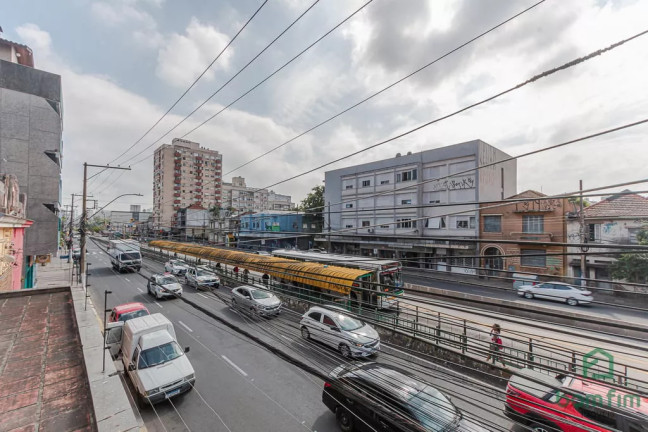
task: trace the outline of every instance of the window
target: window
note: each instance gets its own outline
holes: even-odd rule
[[[412,200],[410,199],[404,199],[406,200],[401,200],[401,205],[407,205],[412,204]]]
[[[337,326],[333,320],[328,316],[327,315],[323,315],[323,324],[330,326],[334,326],[337,327]]]
[[[412,169],[414,170],[410,170],[399,173],[396,174],[396,182],[401,182],[412,181],[417,179],[417,169]]]
[[[501,232],[501,216],[484,216],[483,221],[483,232]]]
[[[383,180],[379,183],[382,185],[388,184],[391,182],[388,180]]]
[[[601,224],[588,224],[588,240],[594,242],[600,241],[601,237]]]
[[[426,228],[435,229],[445,229],[446,227],[445,217],[432,217],[434,218],[429,218],[426,222]]]
[[[459,229],[474,229],[476,225],[476,217],[460,216],[456,218],[456,228]]]
[[[369,180],[363,180],[362,183],[362,187],[369,187],[371,185],[371,181]]]
[[[370,221],[362,221],[362,227],[369,227],[370,225]]]
[[[542,250],[530,249],[521,249],[521,265],[531,267],[546,267],[546,251]]]
[[[353,225],[349,224],[345,225],[345,228],[353,228]]]
[[[381,230],[382,229],[386,229],[390,228],[390,225],[380,225]]]
[[[345,208],[353,208],[353,204],[351,203],[347,203],[346,205],[345,203]]]
[[[416,228],[416,221],[412,221],[412,220],[408,218],[406,219],[397,219],[397,228]]]
[[[351,183],[350,185],[346,185],[345,188],[345,189],[349,190],[347,189],[353,189],[353,185]]]
[[[523,233],[544,233],[544,215],[523,215]]]
[[[322,314],[319,312],[312,312],[307,316],[312,319],[320,323]]]

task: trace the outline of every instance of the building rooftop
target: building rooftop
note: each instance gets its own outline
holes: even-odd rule
[[[36,431],[95,431],[96,427],[82,349],[75,318],[70,291],[45,293],[22,291],[18,293],[0,293],[0,392],[0,430]]]
[[[16,53],[18,58],[17,60],[19,64],[30,67],[34,67],[34,63],[33,54],[32,50],[26,45],[15,42],[2,38],[0,38],[0,45],[4,45],[13,47]]]
[[[591,218],[610,217],[648,217],[648,199],[640,195],[633,193],[628,190],[624,190],[621,194],[613,195],[594,204],[584,209],[585,217]]]

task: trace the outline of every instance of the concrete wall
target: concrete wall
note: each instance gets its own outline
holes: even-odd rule
[[[61,84],[60,76],[0,60],[0,172],[17,175],[21,191],[27,195],[26,217],[34,221],[34,225],[25,233],[25,255],[31,255],[56,253],[58,248],[58,216],[43,204],[59,207],[61,174],[60,166],[44,152],[48,151],[62,153]]]

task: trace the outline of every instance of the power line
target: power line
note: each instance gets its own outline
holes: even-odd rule
[[[641,32],[584,56],[573,60],[562,65],[545,71],[530,78],[525,81],[478,102],[474,103],[448,114],[425,123],[400,134],[344,156],[323,164],[281,181],[271,184],[259,189],[267,189],[290,181],[346,159],[388,143],[409,135],[417,131],[486,103],[519,89],[527,85],[558,72],[579,64],[601,55],[648,33],[648,29]],[[499,162],[500,163],[506,161],[506,159]]]
[[[361,105],[415,75],[443,59],[458,51],[482,37],[515,19],[544,2],[546,0],[542,0],[494,26],[433,60],[405,76],[347,108],[343,110],[279,145],[223,174],[227,175],[254,162],[259,159],[279,149],[329,122]]]
[[[264,0],[260,6],[255,11],[252,15],[209,64],[191,84],[155,123],[135,142],[118,156],[108,163],[113,163],[127,153],[146,137],[172,110],[188,93],[209,70],[231,45],[256,16],[267,3],[269,0]]]

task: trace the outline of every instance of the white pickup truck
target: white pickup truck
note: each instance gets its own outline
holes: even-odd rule
[[[195,381],[195,372],[186,354],[189,350],[188,346],[182,350],[177,341],[173,325],[164,315],[158,313],[121,322],[108,323],[106,333],[106,343],[115,359],[120,355],[126,372],[136,390],[137,405],[142,408],[191,390]]]
[[[124,270],[130,270],[139,271],[142,266],[142,257],[140,252],[140,248],[138,243],[134,241],[124,240],[110,240],[108,250],[113,268],[121,272]]]

